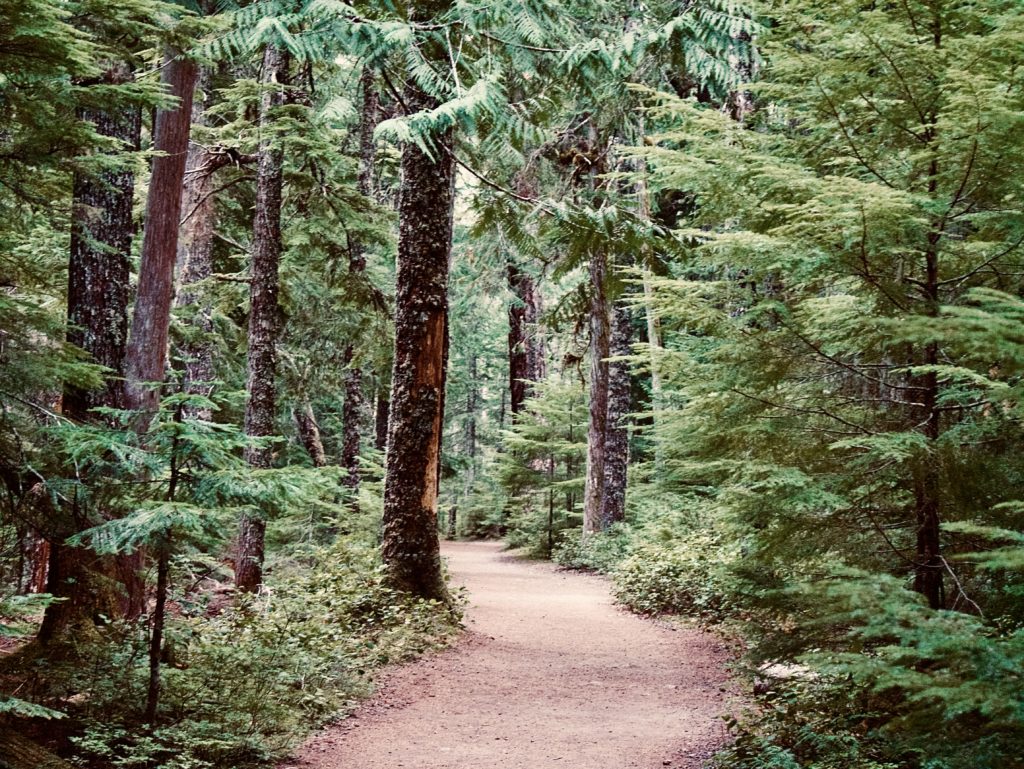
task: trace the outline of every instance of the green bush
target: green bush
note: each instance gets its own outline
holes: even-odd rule
[[[698,531],[682,538],[639,546],[612,572],[614,594],[617,600],[636,612],[652,615],[668,613],[692,614],[711,619],[722,619],[736,598],[735,579],[729,570],[739,553],[739,547],[707,531]]]
[[[241,769],[263,766],[286,753],[309,730],[344,711],[370,690],[369,671],[390,662],[406,659],[444,643],[458,620],[451,609],[436,602],[409,599],[388,587],[374,550],[341,544],[318,553],[319,568],[275,576],[264,594],[243,597],[214,616],[206,612],[172,618],[168,630],[170,656],[165,667],[158,725],[152,732],[138,726],[146,679],[145,636],[124,626],[92,645],[90,664],[78,667],[78,712],[73,713],[86,726],[76,741],[79,755],[87,762],[113,767],[159,769]],[[88,671],[102,671],[90,680]]]
[[[559,534],[559,540],[552,553],[552,559],[563,567],[574,569],[609,573],[630,553],[633,541],[631,530],[627,524],[615,524],[607,530],[583,539],[579,528],[565,530]]]

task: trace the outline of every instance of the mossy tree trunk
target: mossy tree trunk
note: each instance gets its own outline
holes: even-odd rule
[[[419,597],[448,600],[441,568],[437,523],[438,488],[448,341],[448,308],[447,289],[451,246],[454,184],[453,137],[451,129],[435,137],[432,158],[411,142],[403,150],[395,324],[395,349],[392,381],[384,507],[382,554],[393,586]],[[405,89],[404,102],[411,111],[434,109],[438,102],[411,83]]]

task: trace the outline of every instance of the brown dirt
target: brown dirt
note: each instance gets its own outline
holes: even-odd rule
[[[468,591],[467,632],[455,646],[389,672],[376,695],[349,718],[313,737],[283,769],[505,769],[616,769],[664,767],[695,769],[725,737],[722,715],[727,709],[726,647],[717,638],[697,630],[677,629],[630,615],[614,606],[604,579],[559,570],[549,564],[526,562],[503,552],[500,543],[448,543],[443,547],[454,585],[464,585]]]

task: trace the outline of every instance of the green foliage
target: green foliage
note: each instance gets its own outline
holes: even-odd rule
[[[633,539],[631,530],[626,524],[614,524],[605,531],[583,538],[579,527],[563,530],[550,558],[560,565],[572,569],[609,573],[632,551]]]
[[[613,571],[615,597],[620,603],[641,614],[679,613],[719,621],[732,615],[740,603],[737,580],[730,570],[739,554],[737,544],[711,532],[698,530],[670,542],[638,546]]]
[[[413,601],[389,588],[374,548],[343,540],[335,546],[315,553],[317,569],[288,569],[273,580],[264,594],[229,603],[194,603],[188,595],[174,595],[182,612],[171,619],[159,727],[151,731],[136,727],[140,700],[125,694],[144,692],[147,672],[144,650],[145,638],[128,628],[111,630],[104,639],[80,651],[88,663],[76,665],[68,690],[83,692],[87,705],[66,704],[68,710],[86,723],[75,743],[83,758],[118,767],[154,766],[196,769],[259,767],[286,754],[311,728],[343,713],[370,690],[372,671],[382,665],[403,660],[444,643],[453,630],[455,617],[440,605]],[[103,671],[120,670],[114,680]]]

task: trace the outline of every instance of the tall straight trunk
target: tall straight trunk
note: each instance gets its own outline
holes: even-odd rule
[[[272,134],[273,113],[284,101],[284,94],[280,87],[287,81],[288,61],[286,53],[274,45],[266,45],[263,59],[264,90],[260,113],[261,141],[258,168],[252,257],[250,275],[250,307],[248,327],[247,392],[244,426],[246,436],[253,439],[264,439],[275,434],[276,400],[276,346],[279,323],[279,267],[281,248],[281,221],[283,152],[279,141]],[[264,516],[243,514],[240,524],[235,571],[236,588],[246,592],[258,591],[262,583],[266,521]],[[273,449],[265,442],[246,447],[245,458],[250,467],[264,469],[272,467]]]
[[[589,268],[591,297],[590,318],[590,350],[591,364],[589,382],[589,417],[587,437],[586,474],[585,480],[583,532],[585,536],[603,530],[603,516],[604,479],[606,456],[605,445],[607,436],[609,371],[607,359],[610,353],[609,311],[606,290],[607,255],[602,251],[591,253]]]
[[[517,267],[510,254],[507,267],[508,285],[513,297],[508,309],[508,341],[510,404],[513,420],[517,419],[522,410],[528,394],[528,382],[530,375],[527,330],[527,299],[532,300],[533,287],[532,278]]]
[[[294,409],[293,414],[295,419],[300,440],[307,452],[314,467],[325,467],[327,463],[325,451],[322,442],[320,430],[311,405],[308,400],[304,399],[301,404]]]
[[[363,393],[363,373],[360,367],[354,364],[354,348],[351,344],[346,347],[345,358],[342,465],[345,470],[344,483],[352,492],[354,508],[360,482],[359,452],[361,441],[361,429],[364,419],[365,405]],[[363,98],[359,130],[359,158],[358,191],[368,199],[374,196],[374,164],[375,152],[374,131],[378,121],[378,101],[374,72],[370,67],[364,67],[360,80]],[[350,244],[349,274],[353,276],[361,275],[366,269],[365,245],[355,237]]]
[[[433,158],[411,142],[404,147],[402,158],[402,184],[399,208],[400,226],[396,288],[395,339],[384,506],[382,553],[391,583],[400,590],[426,598],[449,600],[441,569],[437,524],[438,489],[448,338],[448,309],[447,288],[451,248],[454,187],[453,135],[451,129],[435,137]],[[405,90],[405,103],[411,111],[434,109],[439,103],[410,83]]]
[[[630,412],[630,380],[628,364],[620,359],[609,362],[607,419],[605,444],[604,491],[602,499],[602,527],[625,520],[625,507],[628,461],[628,432],[626,421]],[[631,323],[628,310],[622,303],[616,303],[612,310],[610,353],[612,358],[620,358],[631,354]]]
[[[68,324],[67,341],[86,351],[94,362],[109,368],[113,375],[100,390],[84,390],[71,386],[66,388],[63,400],[63,415],[77,421],[89,419],[88,410],[98,407],[120,408],[123,404],[122,378],[127,343],[131,245],[134,232],[132,213],[135,174],[129,165],[118,171],[106,172],[97,177],[76,172],[73,183],[73,203],[67,301]],[[138,150],[141,127],[141,111],[136,107],[129,107],[119,112],[83,110],[80,117],[94,124],[99,134],[119,140],[126,152]]]
[[[189,143],[182,196],[182,220],[179,233],[178,264],[179,289],[175,304],[180,307],[197,305],[192,327],[198,334],[186,340],[180,350],[184,361],[184,391],[189,394],[207,396],[212,392],[214,376],[213,345],[209,337],[212,331],[212,310],[208,301],[204,301],[196,294],[195,285],[209,279],[213,273],[213,249],[216,215],[214,188],[214,171],[225,164],[222,158],[196,142]],[[203,101],[193,101],[192,125],[208,124],[207,111],[210,101],[212,72],[204,67],[197,76],[199,89],[204,95]],[[207,420],[213,418],[210,409],[190,407],[187,411],[189,417]]]
[[[660,419],[663,404],[660,350],[663,345],[659,318],[654,307],[654,290],[652,284],[652,273],[646,264],[640,264],[641,271],[649,355],[652,421],[656,428]],[[646,171],[645,161],[639,160],[637,170],[640,175],[636,184],[637,204],[637,213],[642,222],[649,224],[651,217],[649,193],[646,181],[643,175]],[[654,436],[654,456],[656,477],[660,477],[664,462],[664,451],[659,438]],[[649,253],[643,253],[645,263],[649,257]]]
[[[932,608],[941,608],[945,605],[944,584],[944,561],[941,554],[940,476],[935,457],[925,456],[915,473],[914,484],[916,525],[916,548],[914,590],[924,596]],[[931,449],[941,436],[941,414],[939,410],[939,379],[934,369],[915,378],[922,420],[918,421]],[[926,253],[926,275],[924,283],[928,316],[937,317],[940,311],[939,277],[939,230],[936,226],[929,235],[929,244]],[[940,362],[938,343],[929,342],[924,345],[922,364],[935,368]],[[931,171],[933,195],[937,174],[937,164],[933,161]]]
[[[160,153],[153,161],[148,194],[137,292],[126,356],[126,406],[144,413],[138,427],[143,430],[159,405],[160,392],[152,383],[160,383],[164,380],[181,208],[183,182],[188,150],[193,96],[198,71],[195,63],[172,52],[165,57],[163,82],[178,102],[174,109],[158,111],[153,146]]]
[[[74,177],[67,302],[67,341],[86,351],[92,359],[112,372],[101,389],[87,390],[67,385],[62,401],[63,414],[74,421],[90,421],[98,418],[90,410],[99,407],[120,408],[124,406],[123,374],[127,341],[131,243],[134,233],[132,213],[135,176],[129,164],[120,169],[95,176],[77,172]],[[99,557],[85,548],[67,546],[63,540],[90,524],[77,508],[47,517],[46,545],[37,552],[46,559],[35,564],[34,582],[44,575],[46,590],[61,600],[47,606],[40,632],[40,639],[48,641],[76,623],[105,614],[136,616],[141,610],[141,591],[133,559],[124,557]],[[118,140],[126,152],[138,150],[141,130],[141,110],[131,105],[119,111],[83,109],[77,117],[92,123],[99,134]],[[131,81],[130,68],[124,63],[110,67],[104,79],[111,85]],[[126,586],[125,599],[112,595],[110,587],[120,579]]]

